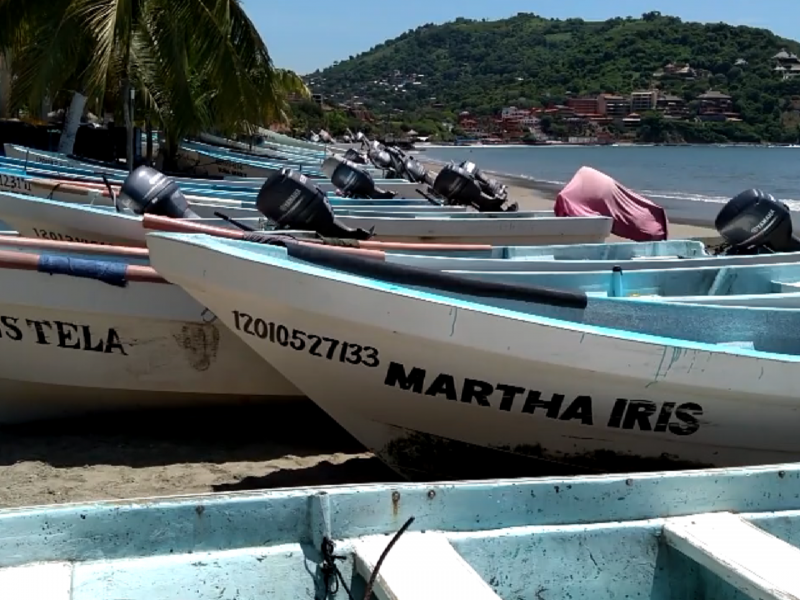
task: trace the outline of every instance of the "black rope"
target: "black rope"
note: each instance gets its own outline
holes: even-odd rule
[[[381,566],[389,552],[402,535],[414,521],[415,517],[411,516],[397,532],[384,550],[376,564],[368,582],[363,600],[369,600],[372,594],[374,584]]]
[[[335,238],[320,236],[323,244],[330,246],[350,247],[359,248],[360,246],[359,241],[354,239]]]
[[[289,234],[274,234],[258,231],[251,231],[243,234],[241,239],[245,241],[268,245],[285,246],[288,239],[295,242],[299,241],[297,238]]]
[[[346,556],[336,555],[334,542],[325,536],[322,542],[321,553],[322,551],[323,561],[320,569],[323,574],[323,578],[325,594],[322,600],[337,593],[340,585],[344,588],[350,600],[354,600],[351,592],[341,572],[334,561],[339,560],[346,560]]]
[[[50,192],[45,199],[49,200],[53,200],[53,196],[56,191],[61,187],[62,183],[57,183],[51,190]]]
[[[320,569],[322,571],[325,594],[324,600],[329,596],[338,594],[340,584],[345,590],[349,600],[354,600],[352,593],[336,563],[337,560],[346,560],[347,556],[335,555],[335,542],[324,536],[321,547],[323,559]],[[381,554],[369,578],[365,591],[364,600],[370,599],[379,571],[385,559],[395,544],[415,520],[412,515],[396,533]]]

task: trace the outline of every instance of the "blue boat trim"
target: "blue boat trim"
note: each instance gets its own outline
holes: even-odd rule
[[[412,298],[451,305],[462,309],[540,324],[565,330],[600,335],[605,337],[668,346],[683,350],[693,350],[767,359],[790,363],[800,363],[800,355],[757,350],[727,345],[687,340],[660,335],[642,333],[530,314],[517,310],[481,303],[464,298],[456,298],[425,290],[332,270],[305,262],[291,259],[284,248],[259,244],[249,244],[206,235],[174,233],[147,233],[152,235],[180,240],[190,244],[216,250],[251,261],[280,265],[298,272],[320,278],[338,281]],[[664,303],[636,300],[630,301],[618,300],[631,308],[624,309],[642,313],[665,310]],[[717,314],[721,316],[737,312],[744,314],[748,312],[757,313],[758,309],[703,305],[702,310],[705,315]],[[797,310],[769,308],[770,315],[794,314]],[[697,305],[682,304],[669,310],[679,310],[686,314]]]
[[[93,279],[118,287],[125,287],[127,283],[127,263],[123,262],[94,260],[51,254],[41,254],[36,268],[39,272],[84,278]]]

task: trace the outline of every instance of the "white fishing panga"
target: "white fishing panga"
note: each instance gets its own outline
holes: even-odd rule
[[[129,248],[115,248],[20,239],[17,243],[27,251],[0,250],[0,287],[3,291],[0,306],[0,422],[8,423],[99,410],[275,400],[299,396],[299,391],[216,319],[215,315],[179,288],[164,281],[146,262],[146,251]]]
[[[152,234],[147,236],[153,264],[167,279],[183,287],[278,370],[361,441],[400,471],[429,470],[448,477],[471,465],[460,442],[504,452],[493,468],[511,462],[514,454],[576,469],[649,469],[687,465],[737,465],[776,462],[800,456],[800,439],[795,435],[800,346],[794,333],[800,326],[799,311],[688,305],[606,298],[472,280],[347,256],[330,249],[293,246],[286,249],[183,234]]]

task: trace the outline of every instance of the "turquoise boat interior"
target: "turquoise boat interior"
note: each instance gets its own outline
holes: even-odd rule
[[[681,297],[690,296],[741,296],[800,292],[800,263],[768,263],[744,265],[691,267],[669,269],[621,270],[557,272],[493,271],[446,271],[452,274],[489,281],[494,281],[525,286],[537,286],[604,294],[610,297],[641,296]]]
[[[572,291],[549,287],[544,282],[536,286],[492,280],[494,277],[477,278],[376,261],[325,248],[291,244],[286,248],[192,234],[166,233],[150,233],[147,237],[156,236],[178,240],[215,251],[325,279],[338,280],[362,287],[488,313],[501,317],[537,323],[554,327],[662,345],[667,348],[732,353],[764,358],[779,358],[783,360],[800,360],[800,338],[795,334],[800,327],[800,310],[759,307],[738,307],[692,304],[591,296],[580,290]],[[707,275],[709,287],[716,275]],[[777,273],[774,265],[762,267]],[[611,276],[602,274],[608,282]],[[726,269],[710,269],[717,272]]]
[[[632,260],[638,258],[686,258],[709,257],[705,246],[702,242],[691,240],[671,240],[656,242],[632,242],[573,244],[533,246],[495,246],[485,249],[444,250],[393,249],[390,254],[406,254],[428,256],[434,261],[438,257],[454,258],[499,259],[523,261],[534,260],[574,261],[589,260],[595,261]]]
[[[401,600],[468,598],[475,600],[568,599],[618,600],[625,597],[647,600],[777,600],[797,597],[798,581],[792,568],[800,552],[800,470],[796,464],[738,469],[565,478],[550,478],[447,483],[345,486],[111,501],[0,510],[0,588],[9,600],[180,600],[351,599],[369,598]]]

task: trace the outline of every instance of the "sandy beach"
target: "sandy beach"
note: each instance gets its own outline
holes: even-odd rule
[[[191,493],[330,484],[398,481],[398,477],[370,454],[309,400],[282,405],[208,410],[114,414],[2,429],[0,438],[0,507]],[[558,188],[524,179],[503,177],[522,210],[551,210]],[[714,230],[671,223],[671,238],[716,238]]]

